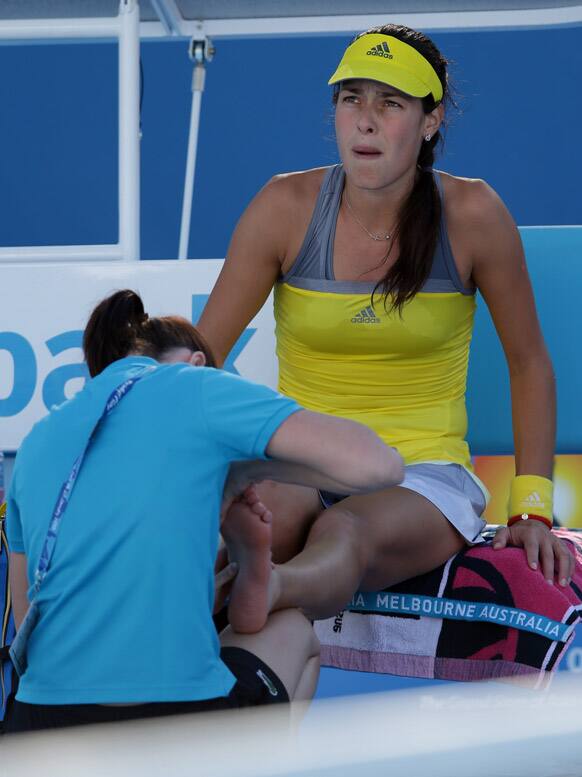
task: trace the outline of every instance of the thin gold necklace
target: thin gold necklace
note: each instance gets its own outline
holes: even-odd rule
[[[377,242],[386,241],[390,240],[392,235],[391,232],[383,233],[374,233],[370,232],[360,220],[357,216],[352,207],[347,197],[347,195],[344,191],[344,199],[349,210],[357,224],[361,227],[370,238]]]

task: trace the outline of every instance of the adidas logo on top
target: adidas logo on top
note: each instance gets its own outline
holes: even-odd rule
[[[351,319],[351,323],[362,324],[376,324],[381,323],[380,318],[377,317],[374,310],[372,306],[368,306],[363,309],[355,316]]]
[[[381,43],[383,44],[378,44],[367,51],[367,55],[376,56],[392,59],[394,57],[390,52],[389,45],[385,42]]]

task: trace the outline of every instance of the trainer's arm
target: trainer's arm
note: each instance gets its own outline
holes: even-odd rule
[[[313,487],[345,494],[363,493],[392,486],[401,482],[404,472],[402,459],[399,453],[385,444],[370,428],[353,421],[302,410],[288,417],[272,436],[266,451],[271,460],[234,463],[231,468],[232,484],[239,493],[249,482],[258,482],[267,479]]]
[[[21,553],[11,552],[9,564],[9,577],[13,614],[16,628],[18,628],[23,620],[29,605],[27,593],[28,589],[27,570],[27,560],[25,554]]]

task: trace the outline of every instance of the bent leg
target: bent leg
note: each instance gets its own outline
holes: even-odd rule
[[[272,481],[264,481],[256,486],[256,490],[261,500],[273,515],[272,530],[272,556],[275,563],[284,563],[299,553],[305,545],[310,528],[314,521],[323,509],[319,495],[315,489],[301,486],[279,483]]]
[[[436,568],[464,546],[465,541],[439,510],[426,498],[405,488],[394,487],[379,492],[347,498],[322,513],[312,527],[304,550],[294,558],[274,570],[271,582],[271,609],[299,607],[313,619],[330,617],[346,606],[356,590],[379,590]]]
[[[290,700],[307,700],[313,697],[319,676],[319,644],[310,622],[296,608],[279,611],[270,615],[264,628],[256,634],[245,634],[235,633],[229,626],[219,635],[222,647],[239,647],[251,652],[263,661],[279,678],[287,691]]]

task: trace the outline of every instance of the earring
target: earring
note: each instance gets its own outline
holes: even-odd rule
[[[428,133],[425,137],[425,141],[428,142],[431,140],[431,135],[429,134]]]

